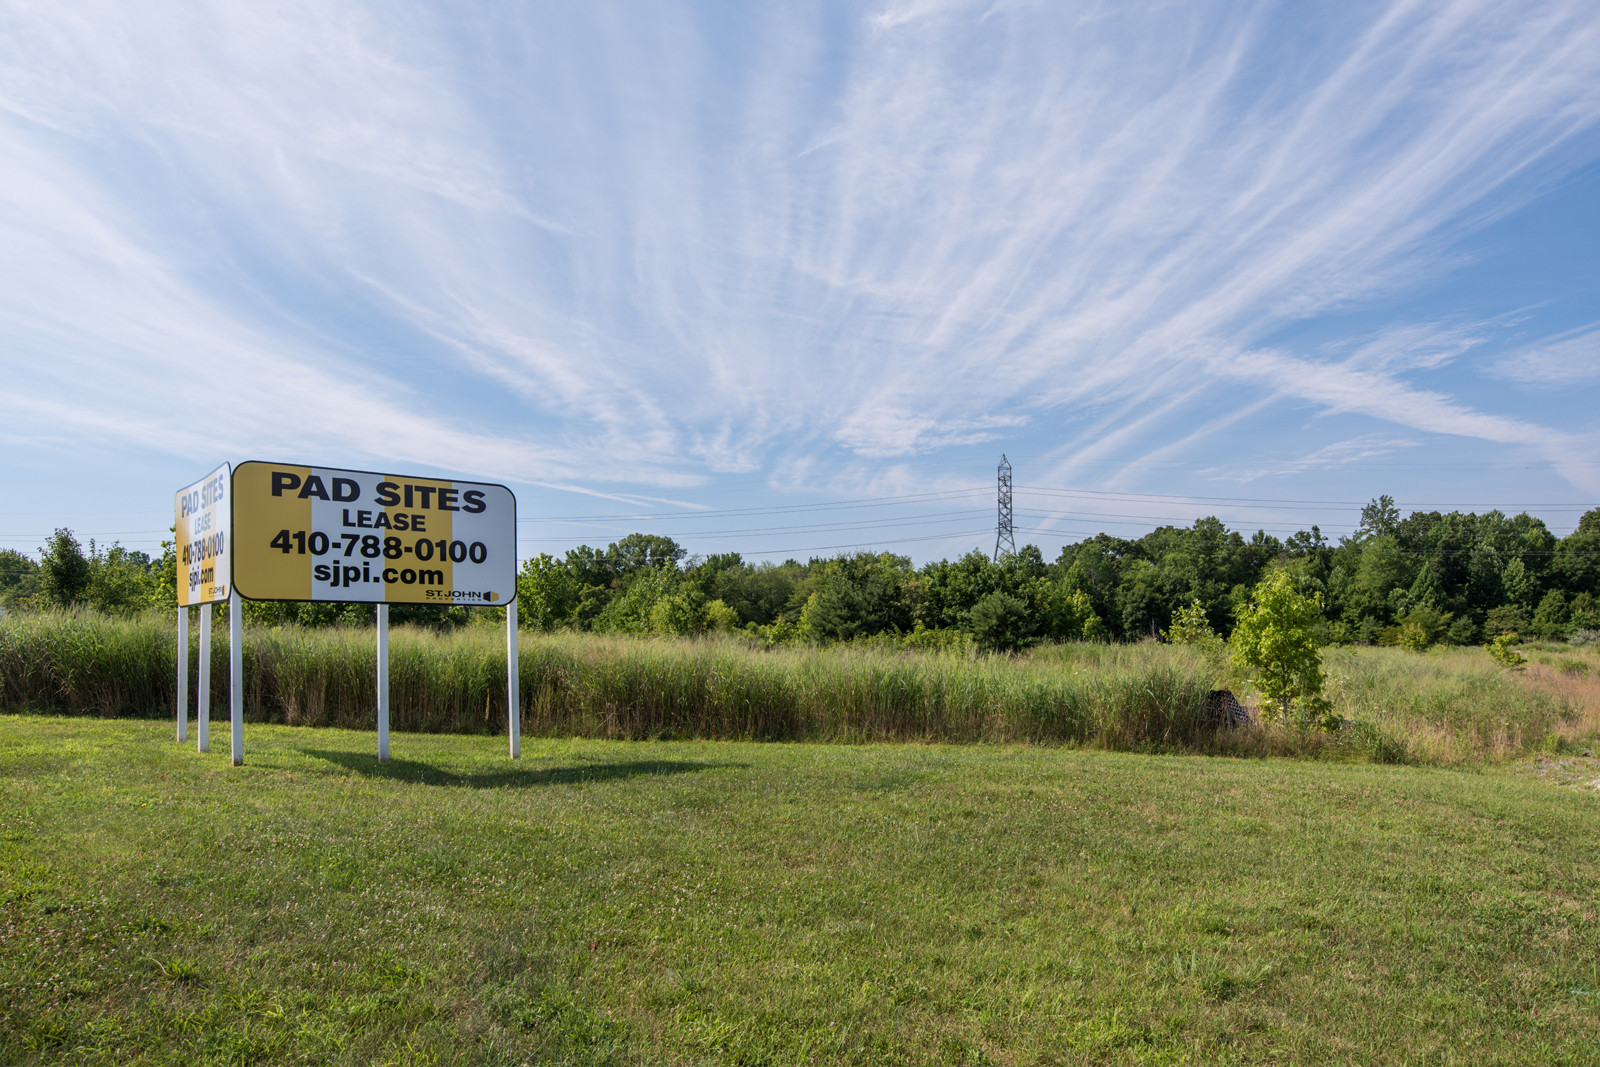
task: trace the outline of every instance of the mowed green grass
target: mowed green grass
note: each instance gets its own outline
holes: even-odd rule
[[[378,766],[371,733],[250,725],[245,767],[228,766],[226,724],[217,723],[210,755],[173,742],[167,723],[0,716],[0,1063],[1223,1063],[1592,1064],[1600,1061],[1600,799],[1500,769],[1489,771],[1087,752],[1045,747],[531,741],[518,764],[490,737],[396,735],[392,762]]]

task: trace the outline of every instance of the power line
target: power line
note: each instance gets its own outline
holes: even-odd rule
[[[1055,495],[1082,496],[1177,503],[1206,502],[1286,509],[1305,506],[1365,508],[1370,502],[1277,498],[1218,497],[1089,490],[1063,487],[1021,486],[1032,491]],[[1529,504],[1516,507],[1517,512],[1531,511],[1586,512],[1595,508],[1581,505],[1557,505]],[[1435,503],[1431,504],[1407,504],[1414,511],[1451,510],[1466,510],[1476,512],[1480,506],[1474,504]],[[1495,506],[1483,510],[1507,513],[1509,507]]]
[[[708,509],[674,512],[642,512],[575,516],[523,517],[518,519],[519,523],[564,523],[568,522],[687,518],[765,514],[779,514],[808,511],[836,510],[930,501],[973,494],[986,491],[982,486],[963,489],[944,490],[925,493],[871,498],[863,498],[802,504],[732,509]]]
[[[987,528],[959,533],[936,534],[886,540],[878,540],[848,544],[813,547],[809,548],[761,549],[748,549],[750,555],[773,555],[800,552],[813,552],[832,551],[856,548],[872,548],[884,545],[899,544],[974,536],[981,536],[987,533]]]
[[[781,534],[853,529],[867,529],[970,520],[983,512],[976,509],[965,510],[910,517],[889,517],[851,522],[817,524],[801,526],[755,527],[740,529],[727,529],[676,531],[674,536],[685,537],[693,536],[722,537],[755,534]],[[563,543],[572,540],[566,537],[533,537],[519,536],[518,542]]]

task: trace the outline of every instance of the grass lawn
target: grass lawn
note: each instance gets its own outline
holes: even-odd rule
[[[163,722],[0,716],[0,1063],[1223,1063],[1592,1064],[1600,1062],[1600,797],[1514,770],[1447,769],[1086,752],[1043,747],[530,741],[516,765],[490,737],[395,735],[393,762],[378,766],[372,734],[251,724],[244,768],[229,767],[224,723],[208,756],[176,743]]]

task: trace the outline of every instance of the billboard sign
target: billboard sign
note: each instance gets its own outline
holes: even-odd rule
[[[181,490],[175,495],[175,550],[177,558],[177,598],[180,608],[228,600],[231,588],[230,541],[231,490],[229,465],[223,464],[204,478]]]
[[[516,559],[515,497],[507,487],[498,484],[444,480],[361,471],[248,461],[233,470],[233,578],[238,593],[246,599],[501,606],[515,597]]]

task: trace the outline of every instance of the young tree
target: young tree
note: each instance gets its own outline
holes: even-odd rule
[[[90,562],[70,529],[58,528],[46,545],[42,547],[39,576],[44,593],[49,600],[59,606],[71,606],[80,602],[88,591],[92,578]]]
[[[1316,636],[1322,617],[1320,598],[1298,593],[1289,574],[1277,570],[1258,584],[1232,635],[1231,644],[1234,663],[1248,671],[1262,695],[1266,712],[1279,720],[1330,729],[1337,725],[1321,692],[1325,680]]]
[[[1212,629],[1203,605],[1197,598],[1187,607],[1178,609],[1173,616],[1171,627],[1162,634],[1170,644],[1191,646],[1206,654],[1217,654],[1223,650],[1223,642],[1220,636]]]
[[[1513,669],[1520,669],[1526,661],[1525,657],[1513,647],[1521,640],[1517,633],[1503,633],[1494,638],[1486,647],[1492,659],[1500,665]]]

